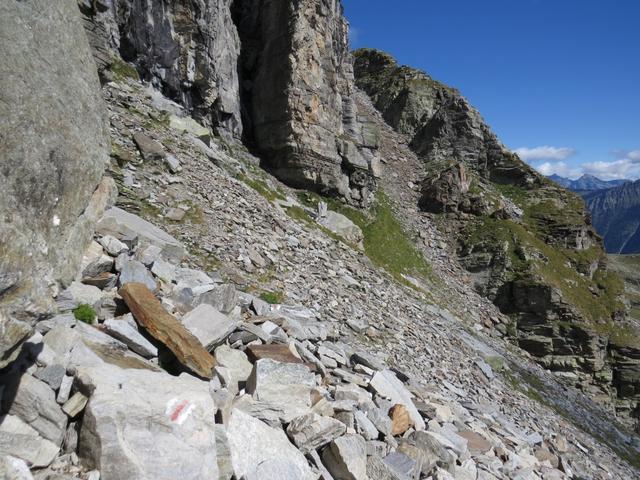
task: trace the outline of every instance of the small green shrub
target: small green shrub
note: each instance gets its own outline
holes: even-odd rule
[[[90,305],[86,304],[81,304],[73,311],[75,318],[78,320],[88,324],[93,324],[95,320],[96,316],[96,312]]]
[[[270,304],[279,304],[283,302],[284,298],[284,294],[281,292],[274,292],[266,291],[261,293],[259,298],[266,302]]]

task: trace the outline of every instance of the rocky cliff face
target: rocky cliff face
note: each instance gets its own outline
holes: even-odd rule
[[[0,368],[14,354],[17,343],[29,333],[32,322],[50,311],[52,294],[56,293],[58,285],[68,283],[76,274],[82,253],[91,236],[91,228],[112,193],[107,181],[96,190],[107,161],[108,140],[96,69],[75,3],[71,0],[52,2],[30,0],[22,2],[2,2],[0,9],[0,166]]]
[[[373,172],[376,166],[375,139],[357,117],[353,97],[354,89],[351,58],[348,48],[347,29],[340,2],[335,0],[293,2],[253,0],[197,0],[181,3],[158,0],[115,0],[81,3],[97,58],[109,78],[109,71],[118,73],[123,61],[132,63],[143,79],[149,81],[186,108],[190,113],[220,134],[243,138],[261,158],[265,167],[289,184],[344,198],[353,203],[369,204],[375,185]]]
[[[512,333],[520,346],[531,353],[545,367],[562,372],[577,385],[598,397],[613,398],[617,394],[611,378],[614,361],[608,354],[607,346],[616,330],[616,323],[624,314],[620,281],[606,270],[601,242],[593,230],[584,204],[578,196],[561,188],[538,174],[502,145],[474,108],[456,91],[435,81],[423,72],[400,66],[389,55],[373,50],[362,50],[355,53],[356,84],[365,91],[390,125],[405,136],[409,145],[423,162],[420,208],[429,213],[456,242],[459,261],[467,269],[477,291],[486,296],[514,320]]]

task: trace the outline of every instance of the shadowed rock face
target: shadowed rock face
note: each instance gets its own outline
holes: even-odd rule
[[[179,102],[192,112],[193,116],[220,134],[227,134],[239,137],[242,133],[240,110],[237,61],[240,50],[239,38],[229,10],[233,0],[191,0],[176,2],[161,0],[107,0],[89,1],[79,2],[98,64],[102,71],[122,60],[134,63],[143,80],[149,81],[167,96]]]
[[[354,204],[368,204],[375,186],[373,171],[377,162],[375,133],[367,128],[366,119],[359,118],[355,108],[352,60],[348,47],[347,27],[340,2],[325,0],[286,1],[242,0],[191,0],[184,2],[169,2],[165,0],[100,0],[81,2],[94,53],[105,78],[118,74],[118,69],[127,68],[123,61],[132,63],[143,78],[185,107],[187,111],[218,134],[242,138],[262,158],[264,166],[288,184],[342,197]]]
[[[74,0],[54,1],[30,0],[19,2],[3,2],[0,6],[0,195],[0,331],[0,368],[14,352],[16,345],[29,332],[31,321],[49,310],[51,295],[58,283],[68,283],[76,273],[82,253],[90,240],[92,224],[111,196],[110,184],[104,183],[91,200],[106,163],[108,142],[97,73]]]
[[[282,1],[242,0],[237,15],[242,42],[243,94],[251,136],[250,140],[265,159],[266,165],[280,178],[290,184],[341,196],[366,203],[373,188],[371,169],[372,151],[366,148],[352,96],[354,92],[353,75],[347,37],[348,28],[339,2],[324,0],[320,2],[308,0],[298,2]]]

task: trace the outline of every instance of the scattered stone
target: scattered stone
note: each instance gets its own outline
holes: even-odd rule
[[[57,403],[61,405],[65,403],[69,398],[74,378],[70,376],[65,375],[62,380],[56,399]]]
[[[162,161],[165,158],[166,154],[162,146],[148,136],[140,132],[136,132],[133,136],[133,139],[141,154],[144,160],[148,162]]]
[[[304,415],[311,409],[311,390],[316,384],[314,375],[304,364],[283,363],[268,359],[261,359],[255,362],[252,372],[247,382],[246,391],[259,401],[266,402],[283,407],[286,416],[285,423],[296,417]]]
[[[389,399],[396,404],[400,404],[406,407],[409,416],[413,422],[416,430],[422,430],[426,427],[423,420],[411,398],[411,394],[398,379],[392,371],[388,370],[376,372],[370,383],[371,387],[380,395]]]
[[[62,407],[62,410],[71,418],[75,418],[85,407],[88,401],[88,397],[80,392],[76,392]]]
[[[478,433],[471,431],[467,430],[458,432],[459,436],[467,440],[467,445],[469,449],[472,454],[484,454],[491,449],[491,443]]]
[[[0,478],[7,480],[33,480],[33,477],[26,463],[21,459],[8,455],[0,455]]]
[[[128,260],[123,264],[119,279],[119,285],[121,287],[129,283],[135,283],[144,284],[149,290],[154,291],[158,288],[155,280],[149,271],[141,262],[134,260]]]
[[[7,380],[2,397],[2,410],[18,417],[33,428],[43,437],[60,446],[67,423],[67,418],[56,401],[54,392],[47,384],[27,374],[23,374],[18,378],[14,377]]]
[[[121,241],[110,235],[106,235],[101,237],[98,241],[102,246],[107,253],[113,257],[116,257],[122,253],[129,251],[129,247]]]
[[[136,319],[151,335],[170,349],[181,363],[202,377],[211,378],[215,360],[204,348],[197,338],[189,332],[186,328],[164,309],[162,305],[145,285],[136,283],[127,283],[119,292]]]
[[[237,409],[233,409],[227,427],[227,433],[233,468],[236,478],[251,478],[257,480],[261,479],[312,480],[316,478],[302,453],[291,444],[282,430],[273,428]]]
[[[185,328],[194,335],[207,350],[211,350],[222,343],[233,332],[237,326],[238,322],[221,313],[209,304],[201,304],[183,317],[181,321]]]
[[[287,428],[287,433],[295,445],[305,454],[321,447],[332,441],[345,433],[346,429],[345,425],[341,422],[332,418],[321,416],[314,413],[310,413],[303,416],[295,418],[291,422]]]
[[[137,237],[141,247],[147,245],[155,245],[161,248],[163,257],[171,261],[178,263],[183,259],[186,253],[185,247],[177,240],[162,230],[139,217],[116,207],[107,210],[96,226],[97,232],[103,235],[112,235],[127,244],[126,237]]]
[[[287,345],[273,344],[267,345],[249,345],[246,350],[247,355],[250,361],[254,363],[261,359],[270,359],[278,362],[287,363],[303,363],[301,359],[295,356],[291,351]]]
[[[235,308],[238,302],[238,294],[235,288],[232,284],[216,285],[213,289],[198,296],[196,300],[197,304],[205,303],[211,305],[220,312],[226,314],[230,314]]]
[[[80,455],[94,465],[99,466],[102,480],[133,479],[158,479],[163,478],[196,480],[204,478],[218,478],[214,415],[215,408],[207,383],[186,374],[175,377],[162,372],[153,372],[136,369],[122,369],[104,364],[100,367],[78,368],[78,378],[85,388],[92,391],[91,400],[86,407],[79,441]]]
[[[165,215],[165,219],[166,218],[170,220],[178,222],[183,220],[186,214],[186,211],[180,208],[170,208]]]
[[[167,283],[172,283],[175,279],[176,271],[176,267],[170,263],[165,261],[161,259],[158,259],[153,262],[153,264],[151,268],[151,272],[157,277],[163,281]]]
[[[329,447],[324,450],[322,454],[322,460],[324,464],[334,478],[346,480],[367,480],[367,466],[366,443],[364,439],[360,436],[351,434],[340,437],[330,443]]]
[[[64,378],[66,373],[66,370],[64,366],[59,364],[51,364],[42,369],[37,371],[34,376],[48,384],[54,391],[59,389]]]
[[[248,361],[245,353],[239,350],[232,349],[226,345],[221,345],[215,349],[214,356],[218,365],[227,369],[228,369],[231,381],[234,387],[234,391],[236,392],[243,388],[252,371],[253,367],[251,363]]]
[[[146,358],[150,358],[157,357],[158,353],[157,348],[152,344],[133,327],[128,323],[126,321],[114,319],[109,319],[104,322],[103,325],[107,333],[126,344],[131,350]]]
[[[345,239],[346,241],[356,245],[363,241],[364,236],[361,229],[345,216],[332,210],[328,210],[325,215],[318,218],[317,222],[329,230]]]
[[[59,446],[48,440],[40,436],[38,432],[18,417],[11,415],[0,416],[0,457],[7,455],[13,456],[25,461],[30,466],[34,468],[40,468],[47,467],[56,457],[59,451]],[[0,478],[6,478],[1,475],[2,471],[0,467]]]

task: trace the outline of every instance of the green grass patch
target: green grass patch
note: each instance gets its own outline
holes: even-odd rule
[[[90,305],[86,304],[80,304],[77,308],[73,310],[74,317],[79,321],[89,324],[93,324],[96,318],[96,313],[94,309]]]
[[[284,299],[284,293],[279,291],[275,292],[276,291],[266,291],[259,294],[259,298],[266,302],[270,304],[279,304],[283,303]]]
[[[415,289],[419,288],[404,277],[406,275],[433,283],[437,280],[431,267],[417,248],[394,215],[388,198],[380,189],[376,196],[376,202],[369,211],[363,211],[350,207],[335,199],[321,197],[316,194],[308,192],[300,192],[298,196],[301,202],[310,207],[315,208],[320,200],[328,203],[328,208],[344,215],[361,228],[364,238],[364,250],[366,254],[375,265],[385,270],[401,283]]]
[[[257,179],[249,177],[243,174],[238,175],[238,179],[256,191],[262,196],[269,201],[273,202],[278,199],[281,200],[286,200],[286,195],[281,190],[277,189],[273,189],[268,186],[264,181]]]
[[[125,62],[119,58],[114,58],[112,62],[108,68],[113,73],[115,81],[121,82],[126,79],[132,79],[137,81],[141,80],[135,67]]]

